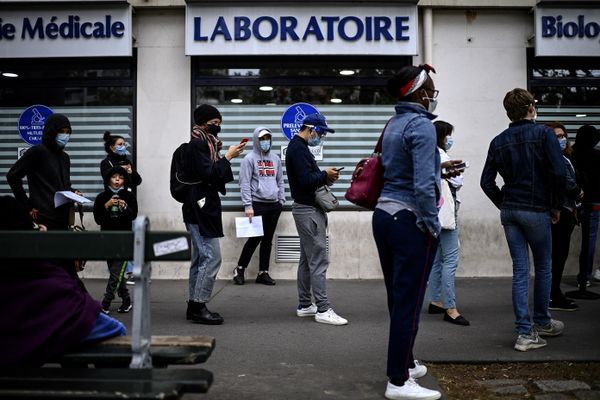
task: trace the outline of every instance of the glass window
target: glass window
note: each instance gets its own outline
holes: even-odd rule
[[[29,106],[39,104],[47,105],[55,112],[67,115],[71,122],[73,133],[66,150],[71,160],[71,179],[73,187],[82,191],[86,197],[92,199],[104,189],[99,166],[106,155],[104,150],[103,133],[107,130],[124,137],[133,146],[130,150],[135,157],[134,112],[134,84],[135,58],[111,61],[64,59],[45,60],[43,66],[28,60],[0,60],[0,195],[12,193],[6,181],[6,174],[18,157],[29,145],[21,139],[17,127],[19,116]],[[10,72],[9,76],[1,75],[5,72]]]
[[[331,166],[344,167],[340,180],[331,188],[340,201],[341,208],[352,209],[357,208],[344,199],[356,163],[361,159],[370,155],[386,122],[393,114],[396,100],[386,92],[386,81],[403,66],[412,64],[412,57],[315,57],[306,55],[295,57],[277,57],[277,66],[273,62],[273,57],[232,57],[209,58],[193,57],[192,64],[194,107],[200,104],[207,103],[217,106],[223,116],[222,130],[219,136],[225,147],[237,143],[244,137],[252,138],[252,133],[257,126],[264,125],[273,131],[273,150],[280,158],[289,141],[281,131],[281,118],[286,109],[293,104],[303,102],[313,105],[326,116],[328,124],[337,131],[327,136],[323,144],[323,158],[316,162],[323,168]],[[227,184],[227,195],[221,199],[225,210],[238,210],[242,208],[238,181],[241,157],[231,160],[236,181]],[[289,207],[291,203],[284,161],[284,178]],[[252,139],[246,147],[245,155],[252,150]]]

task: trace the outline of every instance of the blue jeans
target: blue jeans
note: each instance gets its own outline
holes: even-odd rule
[[[197,224],[186,224],[186,228],[191,235],[192,251],[192,255],[189,278],[189,300],[202,303],[206,303],[210,300],[216,277],[221,265],[221,254],[219,242],[219,238],[208,238],[201,235]]]
[[[443,297],[443,307],[447,309],[456,308],[455,295],[455,274],[458,266],[459,252],[459,240],[458,229],[450,230],[442,229],[440,236],[440,242],[429,278],[429,295],[430,301],[440,302]]]
[[[582,232],[582,241],[579,259],[579,264],[580,270],[577,278],[580,288],[584,288],[593,271],[593,264],[600,217],[600,211],[592,210],[592,205],[588,203],[584,205],[584,213],[581,226]]]
[[[535,274],[533,322],[539,325],[547,325],[550,321],[549,305],[552,276],[551,268],[552,250],[552,241],[550,215],[546,212],[537,212],[508,209],[501,209],[501,220],[505,233],[513,264],[512,298],[514,311],[516,319],[516,333],[521,334],[530,334],[532,330],[532,324],[529,309],[529,275],[530,271],[529,252],[530,247],[533,255]]]
[[[387,293],[387,301],[390,318],[390,323],[387,366],[387,375],[394,384],[401,384],[409,378],[408,368],[414,368],[413,346],[417,334],[420,318],[420,312],[423,302],[428,278],[439,241],[428,233],[421,231],[416,223],[416,217],[411,211],[403,210],[391,215],[380,209],[375,209],[372,219],[372,225],[374,237],[378,252]]]

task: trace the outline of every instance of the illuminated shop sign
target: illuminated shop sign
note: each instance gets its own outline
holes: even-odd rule
[[[114,7],[88,7],[84,9],[75,11],[71,10],[41,8],[33,8],[29,10],[10,10],[0,9],[0,58],[53,57],[114,56],[130,56],[132,52],[131,31],[131,11],[129,6]]]
[[[220,7],[216,8],[188,3],[186,11],[186,55],[283,54],[308,54],[417,55],[417,14],[416,7],[397,6],[384,6],[321,7],[314,5],[307,7],[250,7],[242,9],[233,6],[230,10]]]
[[[600,9],[557,9],[537,8],[536,13],[536,56],[600,56]]]

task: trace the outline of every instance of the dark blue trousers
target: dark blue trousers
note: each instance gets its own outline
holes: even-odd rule
[[[420,311],[422,307],[427,282],[437,249],[440,240],[419,229],[416,224],[416,217],[411,211],[403,210],[392,216],[384,211],[375,209],[372,222],[374,236],[378,251],[387,291],[387,298],[390,322],[387,368],[387,374],[391,382],[399,386],[409,378],[408,369],[414,367],[414,357],[412,352],[420,320]]]

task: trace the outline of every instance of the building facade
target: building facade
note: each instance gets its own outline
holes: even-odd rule
[[[371,153],[379,133],[393,112],[394,100],[385,93],[385,81],[402,66],[427,62],[437,69],[434,79],[440,92],[436,115],[455,126],[453,156],[470,162],[460,194],[461,276],[510,276],[512,268],[497,210],[478,187],[489,141],[509,124],[501,104],[505,93],[515,87],[530,88],[538,99],[540,121],[562,120],[572,136],[582,123],[600,124],[600,7],[592,1],[469,1],[415,0],[343,2],[234,1],[132,0],[128,1],[0,1],[0,72],[18,75],[0,77],[0,194],[10,193],[4,175],[27,144],[18,119],[27,108],[40,104],[71,117],[74,135],[67,149],[73,162],[72,181],[91,199],[102,189],[98,163],[103,158],[102,135],[106,129],[128,138],[134,161],[145,182],[137,189],[140,212],[150,217],[152,230],[184,230],[179,204],[169,197],[169,161],[176,146],[189,139],[192,109],[203,102],[217,106],[224,116],[220,137],[227,146],[249,136],[258,124],[274,129],[274,151],[283,152],[288,141],[282,130],[282,114],[295,103],[309,103],[323,113],[337,133],[327,136],[318,165],[346,167],[333,190],[342,199],[355,163]],[[329,248],[331,259],[329,278],[380,278],[379,262],[371,231],[371,214],[344,201],[339,209],[329,214]],[[287,187],[288,202],[275,235],[271,270],[274,278],[295,278],[298,239],[291,213]],[[223,198],[225,238],[221,241],[223,260],[220,278],[230,278],[244,240],[235,238],[234,218],[243,215],[237,180],[227,185],[228,194]],[[187,278],[187,265],[154,264],[154,277]],[[567,273],[575,271],[580,237],[576,228]],[[105,276],[104,264],[94,263],[85,270],[86,277]],[[236,178],[240,159],[232,161]],[[88,214],[86,226],[93,229],[92,217]]]

